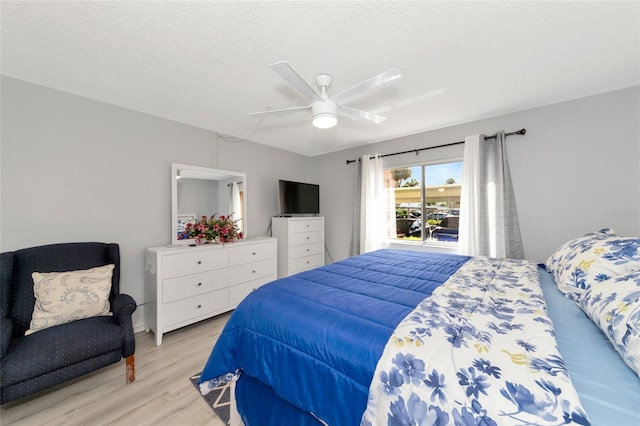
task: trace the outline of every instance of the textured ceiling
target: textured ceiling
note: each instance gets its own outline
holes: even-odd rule
[[[404,1],[276,2],[72,2],[2,1],[2,74],[19,79],[229,135],[311,156],[369,143],[640,84],[640,2],[408,2]],[[306,105],[307,101],[268,66],[273,63],[286,60],[310,83],[318,73],[330,73],[334,78],[330,96],[395,66],[404,77],[352,102],[352,106],[389,117],[379,125],[339,117],[338,126],[324,131],[312,127],[310,111],[258,118],[248,116],[249,112]]]

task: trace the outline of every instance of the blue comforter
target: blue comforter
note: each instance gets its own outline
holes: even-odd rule
[[[394,329],[414,308],[463,265],[470,257],[395,250],[379,250],[275,281],[259,288],[248,296],[233,313],[215,346],[201,376],[201,383],[238,371],[254,378],[272,388],[279,397],[333,425],[358,425],[367,404],[369,388],[377,363]],[[244,401],[238,398],[238,407],[242,416]]]

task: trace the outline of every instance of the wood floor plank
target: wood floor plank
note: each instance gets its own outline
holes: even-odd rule
[[[165,334],[161,346],[155,346],[153,333],[136,333],[136,348],[135,359],[136,381],[126,385],[125,360],[32,397],[4,405],[0,409],[0,425],[5,426],[91,426],[95,425],[114,426],[147,425],[196,426],[201,425],[224,426],[190,382],[189,377],[201,371],[230,314],[224,314],[214,318]]]

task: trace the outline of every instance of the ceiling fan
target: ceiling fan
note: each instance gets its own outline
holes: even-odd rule
[[[395,68],[389,70],[360,83],[342,92],[330,97],[326,93],[332,82],[332,76],[328,74],[318,74],[315,78],[316,89],[305,80],[301,76],[290,64],[284,61],[271,64],[271,68],[308,99],[312,103],[306,106],[269,110],[248,114],[254,116],[261,116],[278,114],[302,110],[311,109],[313,116],[313,126],[323,129],[334,127],[337,122],[337,115],[348,117],[353,119],[369,121],[378,124],[385,120],[384,116],[350,107],[346,105],[349,101],[370,91],[382,85],[402,77],[401,73]]]

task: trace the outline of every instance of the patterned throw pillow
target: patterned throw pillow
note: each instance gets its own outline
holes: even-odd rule
[[[32,276],[34,283],[34,293],[36,300],[29,330],[25,331],[26,335],[54,326],[89,317],[104,315],[110,315],[109,295],[111,288],[114,265],[111,264],[86,270],[46,273],[34,272]]]
[[[550,256],[546,263],[546,269],[552,274],[559,289],[568,297],[578,302],[583,293],[593,284],[611,279],[640,269],[640,238],[627,238],[618,236],[610,229],[606,228],[596,233],[588,234],[570,241],[563,245]]]
[[[582,308],[607,336],[626,363],[640,376],[640,270],[629,274],[598,283],[593,284],[590,289],[586,290],[580,303]]]

